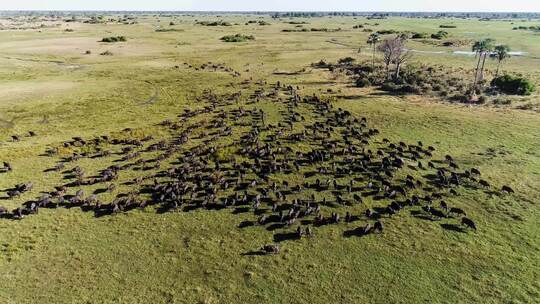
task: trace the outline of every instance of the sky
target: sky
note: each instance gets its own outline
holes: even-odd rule
[[[540,12],[540,0],[331,0],[203,0],[0,0],[0,10],[160,10],[183,11],[434,11],[441,12],[445,11],[458,12],[466,11],[471,12]]]

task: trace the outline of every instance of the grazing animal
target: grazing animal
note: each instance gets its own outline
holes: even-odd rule
[[[474,229],[476,232],[477,228],[474,222],[470,219],[466,217],[463,217],[461,221],[461,224],[468,227],[469,228]]]
[[[384,228],[384,224],[383,226],[382,222],[378,221],[376,222],[375,222],[374,226],[374,230],[376,230],[380,233],[382,233]]]
[[[455,207],[453,207],[449,209],[449,213],[460,215],[462,215],[466,216],[466,214],[462,209]]]
[[[371,218],[373,215],[373,213],[371,209],[367,209],[365,212],[365,216],[368,218]]]
[[[297,238],[301,238],[303,234],[303,232],[300,226],[298,226],[296,232],[296,236]]]
[[[440,202],[440,205],[441,209],[446,210],[444,211],[448,212],[448,206],[447,204],[444,200]]]
[[[305,232],[306,236],[310,237],[313,236],[313,232],[309,226],[307,226]]]
[[[7,162],[3,162],[3,166],[5,171],[8,172],[12,171],[13,170],[11,164]]]
[[[280,248],[278,245],[268,244],[270,245],[265,245],[261,247],[261,250],[266,254],[279,254],[280,252]]]
[[[370,233],[372,229],[372,225],[368,223],[364,227],[360,229],[360,231],[362,235],[366,235]]]
[[[490,185],[487,181],[480,179],[479,182],[480,185],[486,188],[489,188],[490,186]]]
[[[515,193],[514,190],[510,187],[506,185],[503,185],[502,188],[502,192],[511,193]]]

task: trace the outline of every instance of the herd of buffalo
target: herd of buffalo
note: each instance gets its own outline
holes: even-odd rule
[[[130,129],[123,130],[124,137],[106,135],[88,139],[76,137],[47,151],[48,155],[59,159],[56,165],[44,172],[61,172],[64,182],[13,210],[0,207],[2,218],[17,220],[38,212],[41,208],[78,207],[99,216],[118,214],[132,209],[153,207],[160,212],[231,209],[234,214],[253,214],[252,220],[240,221],[238,228],[262,227],[273,232],[274,242],[260,248],[261,253],[280,253],[278,243],[284,240],[315,236],[317,227],[344,223],[363,222],[344,234],[351,237],[384,232],[386,219],[405,212],[418,218],[435,221],[445,219],[454,230],[478,229],[476,223],[460,208],[449,203],[448,198],[458,195],[463,186],[485,189],[492,187],[476,168],[462,169],[449,154],[437,159],[435,148],[419,141],[414,143],[394,142],[382,137],[377,129],[370,127],[366,119],[338,108],[316,96],[301,96],[296,88],[278,83],[270,86],[264,85],[244,96],[242,92],[219,97],[207,91],[199,98],[199,108],[184,111],[174,119],[165,120],[155,127],[165,130],[158,136],[149,134],[137,135]],[[5,199],[11,199],[33,190],[33,182],[25,182],[4,190]],[[88,172],[77,162],[84,158],[102,165],[108,157],[108,165],[97,172]],[[16,169],[9,162],[2,162],[0,174],[7,174]],[[60,156],[59,151],[74,151],[70,156]],[[509,186],[503,186],[501,192],[513,193]],[[103,201],[104,194],[115,199]],[[13,141],[21,140],[19,136],[13,136]],[[27,136],[37,136],[33,131]]]

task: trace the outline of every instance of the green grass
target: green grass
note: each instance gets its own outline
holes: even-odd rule
[[[462,167],[478,166],[485,178],[498,187],[508,183],[518,192],[514,195],[491,196],[481,191],[465,190],[448,203],[464,208],[478,224],[479,232],[463,234],[441,229],[438,223],[423,221],[404,213],[384,222],[388,229],[382,234],[359,238],[343,238],[342,233],[360,224],[319,227],[314,238],[282,243],[282,254],[274,256],[244,256],[240,255],[272,241],[272,233],[258,227],[236,228],[241,221],[254,219],[248,214],[235,215],[228,210],[216,212],[201,211],[158,214],[152,209],[99,218],[76,209],[44,210],[21,221],[2,220],[0,239],[0,297],[7,303],[320,303],[534,303],[540,296],[539,271],[540,165],[540,120],[537,112],[517,110],[510,106],[463,106],[415,96],[399,98],[364,89],[352,88],[349,77],[309,68],[311,63],[324,59],[333,62],[348,55],[362,61],[370,59],[370,51],[356,52],[370,34],[351,28],[366,21],[361,18],[304,18],[312,28],[343,28],[338,32],[282,33],[292,25],[265,17],[271,26],[244,25],[252,16],[222,17],[231,27],[195,26],[195,19],[211,21],[221,19],[214,16],[159,18],[144,16],[134,25],[69,23],[74,33],[64,33],[65,26],[34,31],[0,31],[0,76],[3,81],[0,106],[0,161],[10,161],[15,171],[0,175],[0,190],[31,179],[36,185],[32,192],[14,200],[0,200],[0,205],[12,208],[61,182],[61,174],[42,172],[55,164],[55,159],[40,155],[47,149],[75,136],[90,137],[118,132],[128,126],[162,138],[168,135],[156,124],[189,108],[201,108],[196,98],[207,88],[220,95],[243,90],[242,103],[259,80],[298,85],[303,95],[322,94],[333,100],[333,104],[365,118],[391,141],[422,142],[436,146],[438,158],[449,152]],[[512,31],[512,26],[537,24],[532,22],[453,20],[428,20],[389,18],[373,29],[390,29],[435,33],[441,24],[458,26],[446,29],[452,38],[475,39],[488,35],[516,50],[528,52],[530,57],[512,57],[503,67],[507,71],[524,73],[537,84],[540,78],[536,56],[540,56],[540,36],[528,31]],[[455,68],[473,68],[475,58],[417,53],[413,61]],[[241,73],[242,77],[186,67],[183,62],[197,66],[207,62],[222,63]],[[218,40],[233,31],[258,37],[248,44],[228,44]],[[130,37],[126,43],[104,45],[96,41],[112,34]],[[109,164],[83,159],[77,163],[91,173]],[[29,129],[39,134],[16,143],[8,141],[9,134],[25,134]],[[157,25],[172,22],[181,32],[154,33]],[[271,120],[278,121],[280,112],[270,103],[261,103]],[[412,41],[415,49],[432,50],[447,49]],[[538,104],[538,94],[522,102]],[[115,56],[98,56],[107,49]],[[252,78],[252,83],[242,85],[241,81]],[[337,93],[323,94],[329,87]],[[312,119],[309,112],[303,112],[308,121]],[[147,103],[155,95],[156,101]]]

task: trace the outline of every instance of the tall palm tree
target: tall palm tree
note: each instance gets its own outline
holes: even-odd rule
[[[502,62],[510,57],[511,57],[509,53],[511,48],[507,45],[496,45],[494,49],[495,54],[495,59],[498,61],[496,73],[495,77],[497,77],[499,73],[500,66]]]
[[[372,70],[374,70],[375,61],[375,57],[376,45],[380,40],[380,36],[379,33],[376,32],[369,35],[367,42],[370,46],[371,44],[372,50]]]
[[[473,88],[476,88],[478,82],[483,80],[484,76],[483,72],[485,63],[487,56],[493,51],[493,47],[494,39],[488,38],[483,40],[477,41],[473,44],[472,50],[475,52],[478,59],[475,75],[475,79],[474,81]]]

